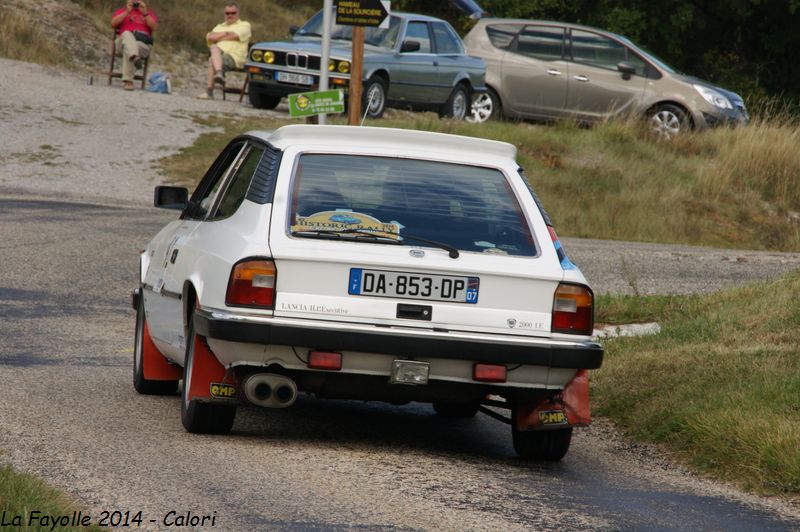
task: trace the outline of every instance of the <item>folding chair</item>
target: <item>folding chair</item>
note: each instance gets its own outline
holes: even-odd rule
[[[116,41],[117,35],[115,30],[112,34],[110,57],[110,65],[107,73],[108,77],[108,85],[111,85],[114,78],[122,78],[122,73],[115,71],[115,64],[117,57],[117,52]],[[152,56],[152,45],[149,56],[142,59],[142,74],[135,73],[134,80],[141,81],[141,88],[145,89],[150,54]]]
[[[238,94],[240,103],[242,102],[244,97],[247,93],[249,78],[246,71],[243,69],[234,69],[226,72],[226,76],[230,76],[232,74],[240,74],[244,75],[244,80],[240,86],[231,86],[226,83],[221,89],[223,102],[226,98],[226,94]]]

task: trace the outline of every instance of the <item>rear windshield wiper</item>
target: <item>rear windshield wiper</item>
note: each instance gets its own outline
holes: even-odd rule
[[[444,243],[405,233],[401,234],[396,232],[388,231],[379,231],[375,232],[358,229],[345,229],[340,231],[324,230],[294,231],[292,234],[300,236],[311,235],[321,235],[337,237],[332,235],[349,234],[355,234],[360,236],[369,237],[374,240],[384,243],[395,243],[402,244],[402,242],[393,238],[383,235],[390,235],[399,237],[405,239],[427,243],[448,251],[449,257],[454,258],[458,258],[460,254],[457,248]]]
[[[339,231],[333,230],[301,230],[297,231],[292,231],[291,235],[303,237],[316,237],[334,239],[342,239],[346,235],[354,235],[353,240],[375,241],[376,242],[402,245],[402,243],[396,239],[389,236],[385,236],[381,234],[376,234],[372,232],[360,230],[343,230]]]

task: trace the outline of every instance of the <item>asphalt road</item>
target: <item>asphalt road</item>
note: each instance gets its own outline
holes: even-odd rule
[[[96,519],[103,510],[143,512],[143,529],[163,528],[178,515],[209,515],[205,529],[236,530],[444,529],[449,530],[611,529],[620,530],[790,530],[800,528],[800,511],[777,501],[744,495],[731,488],[697,478],[676,467],[654,449],[624,442],[604,420],[577,432],[570,454],[559,464],[525,463],[514,456],[508,427],[483,415],[467,420],[442,420],[426,405],[395,406],[303,398],[292,408],[282,412],[243,407],[230,436],[188,435],[181,426],[179,397],[139,397],[130,384],[134,316],[128,295],[136,281],[137,251],[173,214],[164,211],[3,194],[0,189],[0,227],[3,237],[0,282],[0,375],[5,390],[0,418],[0,459],[40,476],[68,493]]]

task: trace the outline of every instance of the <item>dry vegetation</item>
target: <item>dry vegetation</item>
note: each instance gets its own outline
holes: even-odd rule
[[[639,338],[621,338],[606,342],[606,357],[603,368],[593,373],[595,411],[613,419],[630,434],[640,438],[666,444],[699,470],[758,492],[787,495],[797,500],[800,496],[800,361],[797,347],[800,342],[800,312],[796,303],[800,289],[800,275],[796,272],[778,280],[692,298],[659,298],[645,305],[645,312],[658,308],[662,331],[659,335]]]

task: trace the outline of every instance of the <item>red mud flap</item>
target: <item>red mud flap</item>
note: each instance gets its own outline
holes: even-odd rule
[[[237,388],[232,373],[227,371],[210,350],[204,337],[196,335],[194,350],[194,360],[192,364],[191,386],[188,395],[189,400],[197,400],[203,402],[229,402],[237,398]]]
[[[559,429],[571,426],[586,426],[590,424],[591,420],[589,405],[589,385],[588,370],[581,368],[560,393],[537,404],[520,406],[516,408],[514,421],[518,430],[548,430]]]
[[[151,338],[148,325],[145,319],[144,324],[142,350],[143,375],[146,380],[157,381],[176,381],[182,378],[182,372],[180,367],[168,363],[166,359],[157,348]]]

